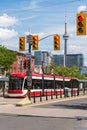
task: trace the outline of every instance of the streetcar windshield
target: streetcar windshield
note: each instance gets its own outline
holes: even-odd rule
[[[10,80],[9,84],[9,88],[14,90],[15,88],[15,90],[18,89],[22,89],[23,82],[23,78],[15,78],[11,77]]]

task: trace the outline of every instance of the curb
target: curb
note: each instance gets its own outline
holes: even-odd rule
[[[56,102],[66,101],[79,99],[83,98],[87,98],[87,95],[85,95],[83,96],[71,97],[65,98],[61,98],[49,100],[45,101],[47,100],[43,100],[42,102],[38,101],[34,103],[30,103],[32,104],[29,106],[40,105],[51,103]]]

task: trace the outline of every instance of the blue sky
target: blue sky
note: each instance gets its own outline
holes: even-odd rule
[[[67,18],[67,29],[69,36],[69,38],[67,46],[67,53],[71,54],[75,54],[80,53],[84,55],[84,65],[87,65],[87,50],[86,52],[87,44],[87,36],[84,36],[80,37],[76,36],[76,14],[80,12],[81,11],[86,11],[87,9],[87,0],[41,0],[3,0],[1,1],[0,2],[0,43],[5,46],[9,49],[19,51],[18,46],[18,38],[21,36],[25,36],[29,34],[35,35],[36,33],[39,37],[39,39],[40,39],[46,36],[55,34],[59,34],[61,38],[61,49],[58,51],[54,51],[53,48],[53,36],[51,36],[39,42],[39,50],[52,52],[54,54],[64,54],[64,44],[63,35],[65,30],[64,26],[65,20],[65,15]],[[24,52],[28,52],[28,45],[26,42],[26,51]],[[32,53],[33,55],[33,50]]]

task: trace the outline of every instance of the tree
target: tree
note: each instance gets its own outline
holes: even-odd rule
[[[80,72],[77,66],[73,66],[69,67],[58,66],[53,63],[52,62],[49,66],[49,70],[51,70],[52,70],[52,74],[57,75],[70,77],[74,77],[80,79],[87,79],[84,75],[80,74]],[[50,71],[50,72],[51,72],[51,71]]]
[[[9,70],[11,66],[12,63],[17,60],[16,57],[16,52],[14,52],[10,50],[9,50],[5,47],[1,45],[0,46],[0,68],[4,68],[4,70]]]

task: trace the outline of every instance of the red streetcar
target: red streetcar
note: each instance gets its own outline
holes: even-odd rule
[[[41,94],[46,95],[47,92],[47,95],[55,94],[55,93],[59,95],[61,94],[64,95],[64,91],[65,87],[69,88],[71,91],[71,80],[73,84],[72,87],[73,85],[73,91],[74,93],[74,90],[77,95],[78,87],[77,85],[76,87],[76,83],[77,79],[68,77],[57,76],[45,74],[37,74],[33,73],[32,76],[32,84],[31,91],[30,95],[32,96],[36,95],[34,96],[40,96]],[[26,96],[28,91],[27,88],[27,78],[26,73],[12,73],[10,76],[9,82],[8,95],[10,97],[24,97]]]

